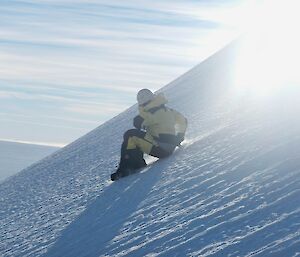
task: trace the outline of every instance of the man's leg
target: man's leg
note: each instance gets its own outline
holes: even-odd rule
[[[143,157],[143,153],[145,153],[158,158],[164,158],[170,156],[174,151],[176,147],[170,144],[166,143],[162,146],[156,142],[144,132],[136,129],[132,129],[127,131],[124,135],[124,140],[121,151],[121,156],[126,158],[130,157],[144,160]]]
[[[146,133],[139,130],[133,129],[126,131],[124,135],[124,140],[122,144],[121,151],[121,158],[119,168],[120,171],[125,170],[129,170],[138,169],[147,165],[143,157],[144,152],[147,153],[151,150],[152,146],[152,144],[146,140],[144,138]]]

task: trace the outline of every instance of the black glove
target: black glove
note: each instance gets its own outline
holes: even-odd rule
[[[134,127],[140,130],[141,130],[141,127],[144,120],[141,116],[137,115],[139,116],[137,116],[133,119],[133,123]]]
[[[184,133],[178,133],[176,137],[177,139],[177,146],[179,146],[184,140]]]

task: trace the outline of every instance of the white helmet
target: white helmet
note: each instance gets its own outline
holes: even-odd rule
[[[137,101],[139,105],[142,105],[154,99],[155,95],[148,89],[142,89],[138,92],[137,97]]]

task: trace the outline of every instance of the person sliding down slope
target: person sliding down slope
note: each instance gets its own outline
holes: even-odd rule
[[[148,89],[141,89],[137,95],[137,100],[139,107],[139,115],[134,118],[133,123],[135,129],[131,129],[125,132],[123,138],[123,142],[121,148],[121,157],[117,171],[111,175],[111,180],[113,181],[128,175],[133,171],[146,166],[146,163],[143,157],[144,153],[159,158],[164,158],[172,154],[177,146],[179,146],[184,139],[187,126],[187,119],[180,113],[166,106],[167,100],[162,93],[157,95],[153,93]]]

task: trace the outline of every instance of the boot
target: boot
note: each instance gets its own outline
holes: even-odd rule
[[[111,180],[113,181],[117,180],[122,177],[127,176],[130,172],[129,168],[125,166],[124,165],[124,161],[120,161],[120,163],[116,171],[116,172],[111,174]]]
[[[126,150],[126,153],[122,156],[118,167],[116,172],[112,174],[111,175],[111,180],[113,181],[117,180],[122,177],[128,176],[136,170],[140,169],[146,166],[147,165],[144,159],[143,158],[143,152],[140,151],[136,149],[132,150]]]

